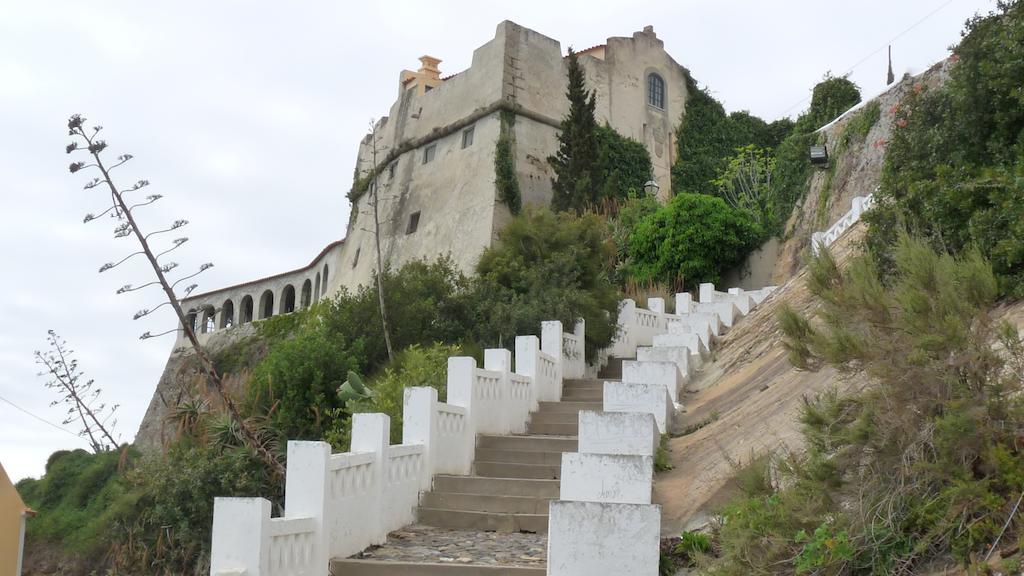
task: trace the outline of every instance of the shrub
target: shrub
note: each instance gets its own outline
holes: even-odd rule
[[[722,271],[738,264],[756,246],[762,231],[749,213],[731,208],[721,198],[695,194],[679,194],[664,207],[643,219],[628,238],[628,253],[630,260],[630,275],[639,281],[652,280],[670,282],[681,276],[691,287],[703,282],[718,282]]]
[[[718,188],[718,194],[734,208],[749,212],[763,231],[778,230],[781,218],[771,185],[776,163],[770,151],[750,145],[736,149],[735,155],[728,159],[726,166],[713,182]]]
[[[353,414],[358,413],[377,412],[389,415],[391,426],[391,443],[398,444],[402,442],[402,432],[404,393],[405,387],[428,386],[438,389],[438,400],[446,401],[447,361],[449,357],[464,354],[460,346],[441,344],[436,344],[428,347],[414,345],[399,353],[394,361],[390,363],[377,375],[369,380],[367,386],[373,391],[373,397],[350,402],[345,411]],[[332,440],[332,444],[338,445],[347,449],[351,439],[351,428],[347,425],[337,440]]]
[[[500,134],[496,145],[494,161],[495,165],[495,183],[499,200],[507,206],[510,212],[514,215],[520,212],[522,204],[520,188],[515,169],[515,162],[513,150],[514,144],[514,130],[515,114],[502,110]]]
[[[826,73],[825,78],[815,86],[812,92],[811,105],[808,113],[812,127],[816,129],[827,124],[857,104],[861,101],[860,91],[856,84],[849,80],[847,76],[833,77],[830,73]]]
[[[1001,3],[997,14],[971,19],[961,43],[954,50],[955,63],[945,86],[931,91],[917,84],[895,110],[895,127],[886,154],[879,194],[880,208],[868,214],[869,230],[868,244],[883,271],[893,269],[892,247],[901,228],[928,239],[934,248],[958,254],[975,247],[991,260],[1004,294],[1024,295],[1024,140],[1024,108],[1021,104],[1019,80],[1024,75],[1024,2]]]
[[[993,541],[1024,486],[1024,457],[1015,434],[1005,424],[1024,419],[1024,346],[1013,327],[997,325],[989,315],[997,293],[993,271],[976,251],[958,259],[932,250],[922,241],[903,236],[894,251],[894,269],[888,285],[883,283],[870,254],[854,258],[842,271],[826,250],[809,265],[808,287],[820,304],[816,317],[809,320],[788,309],[783,327],[788,347],[813,365],[826,364],[840,371],[869,375],[872,387],[846,393],[831,391],[806,404],[801,417],[806,453],[776,464],[784,481],[728,505],[718,536],[723,558],[714,571],[719,574],[866,573],[915,573],[925,565],[952,560],[966,563]]]
[[[515,335],[539,334],[542,320],[561,320],[566,331],[571,331],[576,319],[583,318],[586,322],[586,354],[589,359],[600,349],[610,345],[617,330],[618,293],[611,279],[615,255],[607,223],[595,214],[576,215],[533,208],[525,210],[500,233],[497,244],[483,252],[477,267],[478,276],[473,295],[478,341],[485,345],[512,348]]]

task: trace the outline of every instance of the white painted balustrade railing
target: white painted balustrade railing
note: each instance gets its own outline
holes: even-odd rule
[[[842,234],[856,223],[864,213],[874,207],[875,201],[874,193],[863,197],[859,196],[852,198],[852,208],[836,221],[829,229],[824,232],[817,232],[813,233],[811,242],[813,253],[818,254],[822,247],[827,247],[837,240]]]
[[[577,323],[572,334],[564,333],[560,322],[543,322],[542,336],[518,336],[515,341],[515,355],[504,349],[486,349],[482,369],[469,357],[449,357],[447,379],[447,403],[439,402],[435,388],[406,387],[403,406],[402,444],[390,445],[390,418],[384,414],[353,414],[351,452],[332,454],[328,443],[290,441],[288,447],[284,516],[272,519],[270,502],[261,498],[217,498],[215,502],[210,575],[283,576],[326,576],[330,559],[348,557],[371,545],[385,542],[388,533],[414,522],[419,493],[429,488],[434,474],[470,474],[474,458],[476,434],[524,433],[529,416],[540,401],[556,401],[561,398],[563,377],[582,377],[587,369],[584,356],[584,322]]]
[[[559,322],[543,322],[540,336],[517,336],[513,353],[503,349],[485,350],[483,368],[470,357],[448,358],[447,403],[439,402],[435,388],[406,387],[403,406],[402,444],[389,444],[390,419],[384,414],[353,415],[351,452],[334,454],[324,442],[289,442],[284,517],[272,518],[270,503],[262,498],[216,498],[211,563],[211,576],[326,576],[330,558],[345,558],[386,540],[388,533],[414,522],[419,493],[430,488],[434,473],[469,475],[473,465],[476,435],[524,433],[529,416],[541,401],[560,401],[563,378],[594,377],[610,355],[638,359],[623,362],[622,381],[604,382],[603,412],[580,411],[579,452],[562,457],[561,498],[551,504],[549,518],[548,574],[556,576],[588,576],[599,573],[657,574],[661,508],[651,503],[653,458],[660,434],[666,432],[680,403],[681,388],[701,363],[717,337],[767,297],[772,289],[716,291],[711,284],[701,286],[699,303],[688,294],[676,294],[676,314],[666,314],[664,300],[652,297],[644,310],[628,299],[622,302],[619,316],[620,330],[614,345],[587,364],[585,356],[585,324],[581,321],[567,334]]]

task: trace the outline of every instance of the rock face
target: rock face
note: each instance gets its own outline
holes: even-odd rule
[[[829,167],[815,170],[811,177],[807,194],[794,208],[781,239],[772,238],[750,256],[745,263],[724,278],[724,285],[755,289],[767,285],[782,285],[796,274],[803,265],[813,232],[825,230],[851,208],[853,197],[872,194],[879,184],[885,152],[892,135],[894,108],[905,95],[919,85],[931,88],[943,84],[948,77],[950,61],[946,59],[919,75],[905,78],[874,98],[865,102],[819,130],[829,151]],[[867,108],[876,104],[881,114],[865,136],[849,134],[848,128]]]
[[[806,269],[802,269],[751,313],[736,324],[720,341],[712,361],[699,372],[681,399],[687,410],[675,418],[675,434],[685,434],[669,441],[670,459],[675,468],[655,476],[654,502],[662,506],[662,535],[677,535],[682,530],[702,526],[720,503],[731,494],[730,483],[739,464],[766,453],[801,449],[800,427],[796,417],[804,399],[833,387],[847,389],[865,385],[861,378],[845,378],[829,367],[816,372],[800,371],[790,365],[776,318],[777,310],[785,303],[804,314],[814,306],[811,294],[806,290]],[[864,231],[864,224],[856,224],[830,248],[841,263],[856,253]]]
[[[209,389],[192,349],[179,347],[172,351],[135,438],[134,445],[145,451],[158,450],[175,437],[176,424],[173,420],[174,407],[189,399],[205,399],[212,407],[220,404],[214,391]],[[213,359],[230,347],[243,341],[254,340],[253,345],[244,349],[245,357],[235,364],[252,365],[254,359],[265,353],[264,347],[255,340],[256,330],[251,323],[231,329],[210,334],[204,347]],[[244,391],[249,378],[247,369],[222,374],[226,388],[233,393]]]

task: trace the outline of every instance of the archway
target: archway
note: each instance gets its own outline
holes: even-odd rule
[[[300,301],[300,307],[305,308],[309,307],[311,302],[312,284],[310,279],[306,279],[302,286]]]
[[[314,291],[314,301],[318,301],[320,299],[321,289],[321,276],[319,271],[316,276]]]
[[[239,320],[239,324],[246,324],[252,322],[254,315],[254,308],[252,296],[247,295],[242,298],[241,307]]]
[[[234,315],[234,306],[231,299],[228,299],[223,303],[221,311],[220,328],[224,329],[233,327],[235,322]]]
[[[280,313],[283,314],[294,312],[295,308],[295,289],[291,284],[285,286],[282,292],[280,307]]]
[[[271,317],[274,315],[274,296],[272,290],[265,290],[261,296],[259,308],[260,314],[259,319],[263,319]]]

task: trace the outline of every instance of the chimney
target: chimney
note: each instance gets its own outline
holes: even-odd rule
[[[428,55],[424,55],[419,58],[421,65],[420,69],[418,71],[419,74],[427,78],[436,80],[440,79],[440,71],[437,65],[442,61],[439,59]]]

